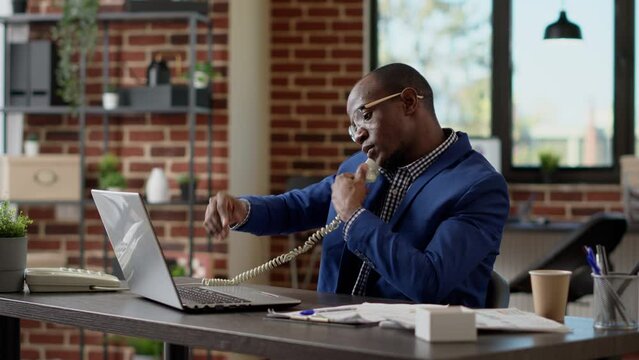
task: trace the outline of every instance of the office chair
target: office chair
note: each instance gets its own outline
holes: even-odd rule
[[[485,305],[485,308],[507,308],[509,304],[510,292],[509,284],[506,279],[502,277],[499,273],[492,269],[491,278],[488,285],[487,294]]]
[[[531,293],[532,291],[528,271],[536,269],[555,269],[572,271],[568,297],[569,302],[574,301],[585,295],[593,294],[593,281],[591,277],[591,271],[586,262],[583,247],[588,245],[594,249],[595,245],[600,244],[604,246],[609,255],[621,241],[626,231],[628,224],[623,214],[617,213],[599,213],[594,215],[586,222],[568,236],[566,241],[562,242],[545,257],[516,276],[510,282],[510,293],[522,292]]]
[[[286,192],[295,189],[300,189],[323,180],[323,177],[317,176],[292,176],[286,182]],[[309,263],[307,267],[303,282],[303,289],[307,289],[310,284],[315,266],[321,251],[321,242],[311,251]],[[299,288],[298,269],[296,259],[292,259],[289,263],[292,288]],[[296,247],[296,244],[298,237],[302,242],[306,240],[308,232],[297,233],[289,234],[288,238],[289,242],[289,248],[292,249]]]

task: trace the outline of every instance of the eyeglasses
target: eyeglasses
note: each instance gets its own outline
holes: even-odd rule
[[[351,121],[351,123],[348,129],[349,134],[354,142],[356,142],[356,134],[360,127],[364,127],[362,123],[367,123],[371,120],[372,116],[372,112],[364,113],[361,120],[357,122],[361,122],[359,126],[355,121]],[[400,92],[393,94],[387,96],[367,103],[362,105],[356,109],[356,112],[370,109],[388,100],[392,99],[401,95],[407,88],[405,88]],[[421,95],[417,95],[417,98],[421,100],[425,97]]]

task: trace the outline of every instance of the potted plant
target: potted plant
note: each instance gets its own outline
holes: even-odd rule
[[[105,110],[112,110],[118,107],[119,103],[119,95],[117,89],[115,85],[110,84],[107,85],[103,94],[102,95],[102,105]]]
[[[0,292],[20,292],[23,290],[24,270],[26,266],[27,248],[27,228],[33,221],[22,213],[17,214],[16,210],[10,207],[8,202],[4,201],[0,203]]]
[[[24,154],[27,156],[35,156],[39,154],[39,144],[38,137],[37,133],[32,132],[27,135],[23,146],[24,148]]]
[[[107,153],[102,158],[98,166],[99,174],[98,183],[98,187],[102,189],[115,190],[121,190],[126,188],[126,180],[119,169],[120,160],[117,156],[111,153]]]
[[[130,337],[127,340],[127,344],[133,347],[135,351],[135,355],[133,359],[139,360],[146,359],[160,359],[162,352],[163,344],[159,341],[144,338]]]
[[[544,150],[539,152],[538,157],[539,155],[539,161],[543,179],[545,183],[550,183],[552,174],[557,170],[559,166],[560,158],[556,153],[550,150]]]
[[[169,268],[170,273],[172,277],[182,277],[187,276],[187,272],[185,266],[179,264],[177,260],[173,259],[167,261],[167,264]]]
[[[80,74],[80,66],[74,60],[79,59],[91,60],[98,34],[97,16],[99,8],[99,0],[64,0],[62,17],[52,31],[52,37],[57,45],[58,61],[55,74],[57,83],[60,87],[58,93],[71,107],[74,113],[82,103],[84,98],[84,86]]]
[[[209,63],[197,62],[193,69],[193,86],[197,89],[203,89],[208,87],[210,80],[215,76],[215,72],[212,65]]]
[[[192,184],[192,189],[194,196],[197,187],[198,179],[196,175],[193,176],[193,182],[191,183],[191,178],[187,172],[178,176],[177,181],[180,188],[181,194],[181,199],[185,201],[189,201],[189,185]]]
[[[113,336],[113,343],[117,345],[124,345],[132,347],[135,352],[132,359],[137,360],[153,360],[160,359],[163,351],[163,346],[162,342],[145,338],[122,336]]]

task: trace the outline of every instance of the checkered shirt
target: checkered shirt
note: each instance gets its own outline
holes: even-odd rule
[[[390,186],[387,192],[381,212],[379,216],[382,221],[387,222],[389,221],[401,202],[409,188],[420,175],[451,145],[457,140],[457,133],[451,129],[447,128],[443,130],[447,136],[445,141],[430,153],[403,167],[398,168],[395,172],[390,172],[382,168],[380,171],[387,179]],[[366,291],[367,282],[372,268],[365,260],[361,267],[356,281],[352,291],[352,295],[364,296]],[[359,215],[365,211],[364,207],[354,213],[344,226],[344,237],[345,239],[352,225]]]

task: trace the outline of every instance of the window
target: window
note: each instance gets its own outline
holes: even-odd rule
[[[560,157],[560,167],[611,167],[613,162],[612,153],[613,117],[614,3],[610,0],[585,0],[567,2],[565,9],[570,20],[581,27],[583,40],[542,40],[545,27],[557,19],[560,8],[546,1],[513,0],[512,5],[512,140],[512,167],[539,166],[539,152],[551,151]]]
[[[581,27],[584,40],[571,45],[542,41],[545,27],[556,20],[562,7],[562,1],[496,0],[491,1],[433,0],[372,0],[371,67],[394,61],[407,62],[422,71],[435,90],[435,105],[441,124],[479,136],[496,136],[502,140],[502,171],[509,182],[538,182],[543,178],[539,169],[539,153],[544,150],[552,150],[561,156],[560,170],[552,178],[558,182],[601,182],[614,183],[619,181],[619,156],[639,151],[639,118],[633,112],[639,97],[634,90],[639,84],[634,75],[639,63],[634,56],[635,42],[626,39],[639,37],[633,25],[635,16],[639,16],[633,0],[577,0],[563,2],[569,19]]]
[[[433,89],[436,112],[441,125],[465,131],[474,136],[490,137],[491,97],[491,64],[490,60],[491,40],[491,3],[484,0],[473,0],[469,1],[451,0],[428,1],[418,0],[378,0],[377,5],[377,17],[376,26],[377,40],[375,52],[372,56],[377,65],[399,62],[407,63],[420,71],[427,79]]]

